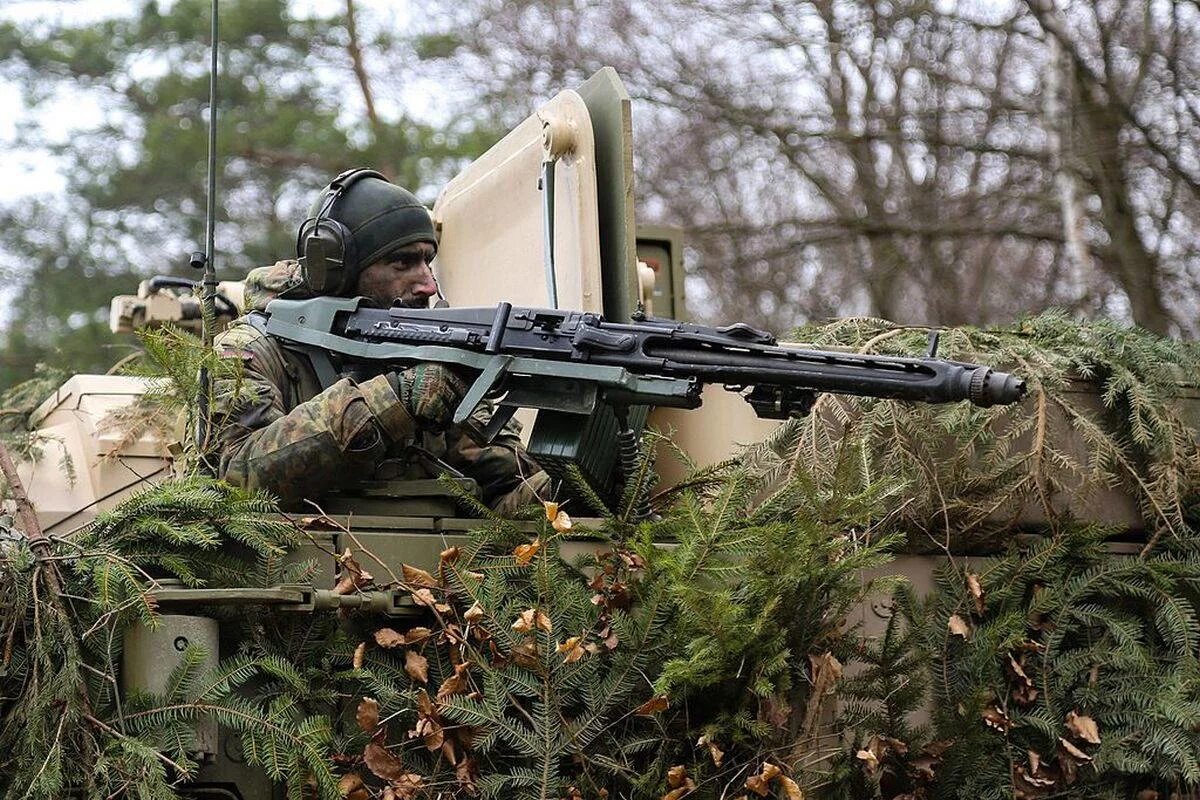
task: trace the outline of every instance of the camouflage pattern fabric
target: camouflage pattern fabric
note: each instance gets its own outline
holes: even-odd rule
[[[284,348],[278,340],[260,331],[243,316],[217,337],[215,346],[222,359],[233,359],[242,369],[225,371],[214,380],[211,410],[219,475],[235,485],[270,490],[288,507],[367,480],[434,477],[438,468],[413,453],[427,453],[479,482],[486,503],[510,511],[536,500],[549,480],[522,449],[519,424],[511,421],[490,445],[480,446],[460,426],[438,431],[433,421],[448,418],[466,386],[449,369],[423,364],[398,373],[357,379],[343,378],[323,391],[307,358]],[[247,311],[263,308],[277,296],[302,297],[303,287],[297,262],[285,261],[253,271],[246,280]],[[473,415],[471,424],[481,429],[490,418],[491,408],[482,405]]]

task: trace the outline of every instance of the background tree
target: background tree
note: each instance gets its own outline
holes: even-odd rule
[[[1196,251],[1200,85],[1200,10],[1182,0],[928,3],[923,0],[845,0],[782,4],[773,0],[667,0],[663,3],[436,0],[407,15],[375,0],[346,0],[326,16],[303,11],[288,0],[223,0],[221,213],[217,231],[223,277],[287,254],[313,188],[347,165],[374,164],[430,201],[458,167],[559,89],[576,84],[604,63],[616,66],[634,96],[638,219],[679,225],[687,231],[690,313],[703,321],[750,319],[778,331],[834,315],[867,314],[926,323],[995,322],[1055,305],[1079,316],[1113,316],[1161,332],[1194,336],[1200,265]],[[100,23],[0,22],[0,75],[21,85],[35,112],[65,89],[103,98],[105,119],[56,150],[68,179],[67,197],[33,196],[3,209],[0,261],[10,284],[29,290],[9,313],[0,380],[11,380],[54,352],[72,368],[96,369],[112,361],[102,317],[108,295],[133,288],[134,275],[176,270],[202,236],[208,0],[152,1]],[[49,146],[37,129],[27,129],[20,145]]]

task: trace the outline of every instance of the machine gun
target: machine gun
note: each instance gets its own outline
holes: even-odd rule
[[[773,336],[743,323],[717,328],[637,315],[631,323],[612,323],[595,313],[499,304],[493,308],[378,309],[359,298],[319,298],[307,300],[275,300],[267,306],[265,331],[308,355],[325,387],[344,375],[363,377],[421,362],[442,363],[477,375],[453,417],[461,425],[484,398],[495,400],[498,408],[482,437],[491,439],[520,407],[540,411],[529,442],[530,454],[552,473],[573,462],[597,490],[608,491],[618,456],[625,468],[648,406],[699,407],[703,385],[716,384],[741,394],[760,418],[783,419],[807,415],[818,392],[826,392],[935,403],[967,400],[982,407],[1015,402],[1024,394],[1025,383],[1014,375],[980,365],[937,359],[935,336],[926,357],[906,358],[809,349],[780,345]]]

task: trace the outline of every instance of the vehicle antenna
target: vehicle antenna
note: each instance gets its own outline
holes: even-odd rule
[[[210,74],[208,130],[207,179],[205,250],[191,253],[190,263],[193,268],[204,269],[201,282],[202,342],[206,355],[212,348],[215,317],[215,298],[217,286],[214,246],[215,232],[217,168],[216,159],[217,137],[217,90],[219,42],[218,33],[218,0],[211,0]],[[207,365],[203,364],[200,369],[196,421],[196,445],[201,467],[211,474],[215,471],[207,460],[208,413],[211,390],[211,377]]]

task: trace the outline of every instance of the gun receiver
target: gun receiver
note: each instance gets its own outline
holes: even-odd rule
[[[378,369],[424,361],[457,365],[480,373],[454,419],[461,423],[485,396],[505,393],[499,404],[587,414],[600,402],[618,406],[655,405],[698,408],[703,384],[717,384],[742,393],[760,417],[780,419],[807,414],[818,391],[935,403],[967,400],[981,407],[1016,402],[1026,387],[1018,377],[980,365],[930,358],[910,358],[857,354],[780,346],[772,335],[741,323],[718,328],[653,318],[627,323],[610,323],[597,314],[566,310],[518,307],[504,302],[493,308],[377,309],[358,299],[319,298],[305,301],[276,300],[268,306],[267,331],[304,348],[323,350],[342,363],[374,364]]]

